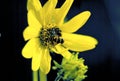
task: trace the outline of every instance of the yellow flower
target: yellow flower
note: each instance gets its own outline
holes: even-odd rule
[[[67,50],[79,51],[80,52],[88,50],[95,48],[95,46],[97,43],[96,39],[93,38],[89,36],[74,34],[72,33],[76,31],[84,25],[90,16],[92,14],[88,11],[85,11],[72,18],[72,19],[65,23],[64,24],[64,20],[74,0],[66,0],[63,5],[59,8],[56,8],[57,2],[59,0],[48,0],[43,7],[39,1],[40,0],[28,0],[27,5],[28,15],[27,13],[28,21],[28,26],[23,32],[23,36],[26,42],[27,41],[28,41],[22,51],[22,55],[26,58],[32,58],[32,70],[35,71],[39,69],[46,74],[50,71],[51,65],[51,59],[50,52],[54,52],[58,54],[61,54],[64,58],[68,59],[71,57],[71,53]]]
[[[87,72],[88,68],[89,67],[84,64],[84,59],[82,58],[78,58],[79,54],[80,53],[73,53],[73,54],[70,59],[64,59],[63,57],[61,64],[57,63],[55,60],[53,61],[55,65],[56,66],[51,67],[54,69],[52,70],[57,70],[58,72],[57,73],[57,77],[62,77],[63,81],[81,81],[87,77],[85,74]]]

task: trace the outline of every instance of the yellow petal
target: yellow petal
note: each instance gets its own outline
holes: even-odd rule
[[[41,10],[42,8],[41,4],[39,0],[27,0],[27,10],[29,11],[31,9],[37,11]]]
[[[61,25],[63,23],[66,16],[74,0],[65,0],[65,1],[61,8],[57,9],[56,14],[56,18],[58,19],[56,19],[58,23],[57,24]]]
[[[32,58],[33,55],[39,52],[40,44],[39,38],[34,38],[30,40],[29,40],[22,50],[22,53],[23,57],[28,58]]]
[[[45,24],[49,24],[55,22],[53,15],[55,7],[56,7],[58,0],[48,0],[44,6],[43,5],[44,16],[45,20]]]
[[[40,67],[40,63],[42,58],[41,57],[42,53],[40,49],[39,48],[38,52],[34,53],[34,54],[32,58],[32,69],[33,71],[37,71]]]
[[[40,57],[42,57],[40,65],[40,68],[43,73],[48,74],[50,70],[51,66],[51,57],[49,53],[49,50],[47,49],[43,49],[42,52],[42,56]]]
[[[23,32],[23,36],[25,40],[25,41],[35,37],[39,37],[40,32],[40,28],[27,27],[26,27],[24,31]]]
[[[37,19],[36,16],[32,10],[29,10],[27,15],[28,17],[28,25],[34,28],[41,28],[41,24],[40,23]]]
[[[51,49],[58,54],[61,54],[64,58],[69,59],[70,58],[72,54],[67,50],[69,49],[67,49],[60,44],[56,45],[54,49]]]
[[[86,23],[89,18],[91,14],[89,11],[85,11],[81,13],[74,17],[69,21],[63,24],[60,28],[63,32],[74,32],[78,30],[80,28]]]
[[[80,52],[90,50],[94,48],[95,48],[95,47],[97,44],[98,43],[96,39],[92,37],[83,35],[78,34],[80,35],[74,34],[62,33],[62,36],[64,40],[64,44],[63,45],[69,49],[75,51],[79,51]]]
[[[42,24],[42,18],[43,20],[42,13],[42,6],[39,0],[28,0],[27,3],[27,10],[30,11],[30,10],[33,11],[35,16],[38,21]]]

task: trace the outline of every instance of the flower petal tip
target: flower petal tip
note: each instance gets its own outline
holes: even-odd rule
[[[32,56],[25,52],[27,51],[23,48],[22,51],[22,56],[27,59],[31,58]]]
[[[46,71],[44,68],[44,70],[40,68],[40,69],[43,73],[47,75],[50,71],[50,69],[46,69]]]
[[[92,37],[95,45],[99,44],[98,43],[98,40],[97,39]]]
[[[93,39],[93,48],[90,49],[92,49],[96,48],[96,47],[98,44],[98,40],[94,38]]]
[[[87,16],[90,17],[91,16],[91,12],[89,11],[84,11],[84,14],[85,12]]]
[[[23,36],[24,40],[25,41],[29,40],[28,33],[27,29],[29,28],[25,28],[23,32]]]
[[[37,71],[39,68],[32,67],[32,71]]]

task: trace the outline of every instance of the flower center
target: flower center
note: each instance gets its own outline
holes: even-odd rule
[[[60,29],[56,27],[51,27],[53,28],[42,28],[40,34],[40,39],[41,43],[43,46],[47,46],[48,47],[57,45],[58,43],[62,43],[61,44],[65,41],[61,38],[61,30]]]

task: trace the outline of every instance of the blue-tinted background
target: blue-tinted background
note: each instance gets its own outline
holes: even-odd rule
[[[67,16],[68,19],[72,18],[74,16],[80,12],[87,10],[91,11],[92,14],[90,18],[86,24],[79,30],[75,33],[78,33],[92,36],[96,38],[99,42],[97,46],[94,50],[87,51],[80,54],[80,57],[83,57],[85,60],[85,64],[88,65],[89,68],[87,73],[85,73],[89,76],[83,81],[100,81],[98,80],[105,81],[120,81],[119,74],[120,76],[120,70],[119,72],[120,66],[120,18],[120,1],[118,0],[74,0],[74,2]],[[6,12],[10,14],[5,16],[6,17],[7,17],[8,24],[6,24],[5,31],[2,37],[4,40],[4,47],[10,50],[11,51],[4,51],[4,55],[8,57],[8,62],[5,62],[6,67],[6,71],[5,76],[10,76],[10,78],[4,78],[9,80],[7,81],[32,81],[31,66],[31,61],[30,59],[28,60],[22,57],[21,52],[22,49],[25,44],[25,41],[23,40],[22,33],[25,28],[27,25],[27,19],[26,0],[11,0],[13,1],[8,1],[10,2],[5,4],[8,5],[7,9],[8,11]],[[53,81],[55,77],[56,73],[53,71],[48,74],[48,81]],[[62,4],[64,0],[59,0],[59,2],[58,6],[60,6]],[[43,4],[44,4],[46,0],[41,0]],[[7,59],[7,58],[3,58],[6,59]]]

